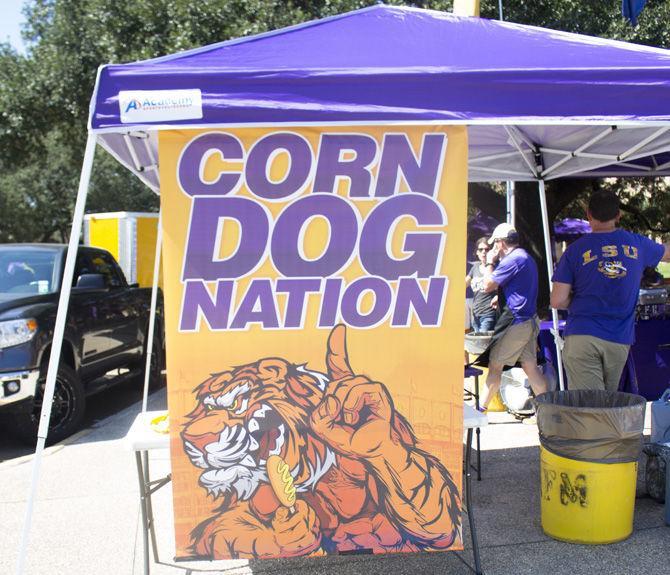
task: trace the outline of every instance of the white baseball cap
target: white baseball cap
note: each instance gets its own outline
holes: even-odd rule
[[[488,241],[489,244],[493,244],[495,240],[501,239],[505,240],[509,238],[513,233],[516,237],[517,231],[511,224],[507,223],[500,223],[494,230],[491,236]]]

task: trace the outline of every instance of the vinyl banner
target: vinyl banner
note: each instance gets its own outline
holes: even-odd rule
[[[357,126],[275,127],[160,131],[160,173],[163,219],[168,391],[177,558],[272,558],[347,552],[402,552],[461,549],[462,409],[467,148],[466,128],[434,126]]]

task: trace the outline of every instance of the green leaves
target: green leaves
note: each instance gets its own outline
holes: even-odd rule
[[[670,15],[670,3],[663,0],[648,0],[635,28],[621,16],[621,1],[582,0],[503,0],[503,13],[506,21],[595,36],[666,48],[670,47],[670,33],[666,24]],[[481,17],[498,19],[498,0],[481,0]]]
[[[0,241],[61,240],[68,232],[85,143],[89,104],[98,67],[109,62],[120,63],[145,59],[270,30],[375,4],[376,0],[136,0],[127,3],[114,0],[30,0],[26,2],[27,23],[23,32],[27,47],[26,56],[17,53],[5,44],[0,44]],[[577,0],[503,0],[505,20],[665,47],[670,47],[670,1],[649,0],[635,29],[622,19],[619,2]],[[158,209],[155,195],[104,152],[97,152],[87,211]],[[638,229],[644,229],[645,219],[656,228],[670,228],[670,211],[663,184],[635,180],[631,183],[606,184],[620,186],[631,206],[643,215],[628,214],[626,222]],[[426,0],[410,2],[387,0],[389,5],[409,5],[440,10],[452,10],[452,0]],[[560,191],[558,182],[548,188],[550,206],[557,212],[564,208],[563,198],[574,196]],[[482,17],[498,19],[498,0],[481,0]],[[636,190],[644,190],[638,198]]]

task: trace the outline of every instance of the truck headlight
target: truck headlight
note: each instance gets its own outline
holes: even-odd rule
[[[37,329],[37,321],[34,319],[18,319],[16,320],[0,321],[0,349],[18,345],[27,342],[33,337]]]

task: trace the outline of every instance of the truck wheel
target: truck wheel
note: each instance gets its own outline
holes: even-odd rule
[[[163,384],[163,377],[162,373],[164,363],[163,359],[164,355],[163,344],[158,327],[154,331],[154,338],[151,357],[149,379],[149,389],[157,389]],[[144,370],[146,366],[146,357],[148,344],[145,340],[144,352],[142,358],[142,369]]]
[[[48,434],[46,440],[47,446],[58,442],[74,433],[80,426],[84,415],[86,401],[84,389],[76,373],[68,365],[60,364],[58,370],[55,387]],[[13,431],[17,438],[26,443],[32,445],[36,442],[43,399],[44,388],[46,381],[46,366],[44,366],[38,385],[31,410],[15,415]]]

